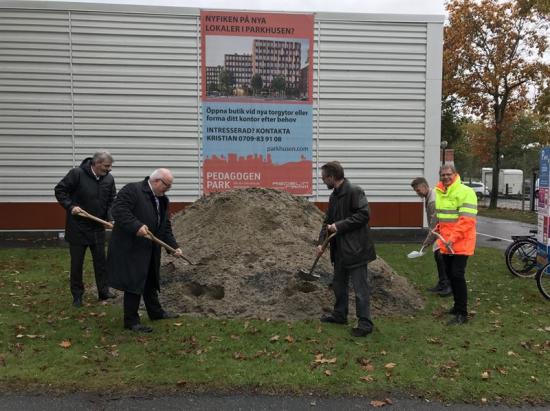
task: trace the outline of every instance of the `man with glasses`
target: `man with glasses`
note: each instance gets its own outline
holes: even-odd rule
[[[83,266],[86,248],[90,248],[92,256],[96,283],[99,300],[104,300],[116,297],[108,289],[105,255],[105,227],[101,224],[81,216],[82,211],[104,220],[108,220],[111,206],[115,197],[116,191],[114,179],[110,173],[113,163],[113,159],[109,152],[104,150],[99,150],[91,157],[84,159],[79,167],[72,168],[68,173],[55,187],[55,196],[61,206],[67,210],[66,217],[65,239],[69,244],[69,248],[71,260],[70,267],[70,288],[73,299],[73,306],[78,308],[82,306],[84,290],[83,275]]]
[[[357,321],[357,326],[351,329],[351,335],[355,337],[364,337],[373,331],[373,324],[370,315],[370,292],[367,281],[368,263],[376,259],[376,255],[369,228],[370,212],[366,196],[362,188],[351,183],[344,175],[344,170],[339,162],[334,161],[325,164],[321,168],[322,180],[332,192],[329,199],[329,205],[319,239],[319,244],[323,243],[324,239],[332,233],[336,233],[330,244],[330,254],[334,269],[334,274],[332,286],[335,296],[334,308],[332,313],[321,317],[320,322],[339,324],[347,324],[349,287],[350,279],[354,287]],[[322,246],[317,246],[318,256],[322,251]]]
[[[440,181],[435,188],[436,196],[436,214],[438,221],[436,229],[442,237],[437,242],[443,256],[444,267],[452,289],[454,300],[454,305],[449,312],[454,317],[446,324],[451,325],[462,325],[468,321],[467,300],[467,287],[465,277],[465,272],[468,256],[473,255],[475,249],[476,235],[477,198],[473,189],[463,184],[453,165],[445,164],[440,169]]]
[[[121,189],[112,207],[112,214],[115,222],[109,248],[108,260],[109,276],[109,284],[114,288],[124,291],[124,327],[132,331],[149,333],[153,329],[141,324],[138,312],[139,305],[142,295],[149,318],[153,320],[175,318],[179,315],[165,311],[162,307],[158,297],[161,250],[159,245],[151,241],[148,236],[152,234],[177,250],[175,256],[180,256],[182,253],[173,234],[168,212],[169,202],[166,192],[170,190],[174,180],[171,170],[160,168],[142,181],[128,184]]]

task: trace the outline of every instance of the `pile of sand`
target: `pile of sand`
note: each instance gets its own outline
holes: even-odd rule
[[[315,246],[324,215],[317,207],[303,198],[271,189],[245,189],[214,194],[204,197],[174,216],[172,223],[174,233],[185,255],[198,264],[192,266],[168,256],[163,257],[161,276],[161,301],[165,309],[176,312],[224,318],[266,318],[286,320],[316,319],[325,311],[330,311],[333,305],[333,294],[329,287],[332,270],[327,251],[318,263],[316,272],[321,274],[321,282],[304,282],[295,275],[299,269],[309,269],[315,257]],[[409,282],[395,273],[381,258],[369,264],[369,281],[372,287],[371,307],[373,315],[396,314],[407,314],[423,307],[423,300]],[[350,298],[350,313],[355,313],[354,300]]]

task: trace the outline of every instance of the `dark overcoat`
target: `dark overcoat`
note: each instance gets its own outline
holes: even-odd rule
[[[85,158],[79,166],[71,169],[67,174],[54,188],[55,195],[60,205],[64,207],[66,212],[65,240],[71,244],[80,245],[86,245],[102,243],[105,241],[105,229],[103,225],[94,221],[71,213],[72,209],[76,206],[95,216],[104,220],[110,220],[110,209],[116,194],[116,189],[113,176],[109,174],[96,178],[91,169],[91,158]]]
[[[120,190],[113,204],[112,213],[114,220],[114,226],[108,250],[108,261],[109,285],[116,289],[142,295],[149,270],[154,277],[155,288],[159,291],[159,275],[161,251],[160,246],[146,238],[136,236],[137,232],[141,226],[146,225],[155,236],[174,248],[179,248],[173,233],[168,213],[169,199],[165,196],[157,197],[159,201],[160,216],[157,213],[155,197],[146,179],[142,181],[128,184]]]
[[[323,229],[321,230],[320,241],[324,239],[326,232],[325,227],[329,224],[336,224],[337,234],[331,241],[331,261],[337,260],[342,262],[343,266],[348,268],[363,265],[376,259],[376,254],[369,227],[370,211],[365,193],[360,186],[352,184],[345,178],[343,184],[333,191],[329,199],[329,207],[325,217]]]

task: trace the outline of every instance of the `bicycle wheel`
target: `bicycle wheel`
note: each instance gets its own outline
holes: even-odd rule
[[[536,272],[536,277],[537,287],[541,293],[545,298],[550,300],[550,262]]]
[[[511,273],[519,277],[527,278],[535,276],[537,271],[536,259],[537,255],[537,245],[535,242],[528,240],[519,240],[510,247],[506,256],[506,264]]]

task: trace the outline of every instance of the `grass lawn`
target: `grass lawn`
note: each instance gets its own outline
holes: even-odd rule
[[[525,211],[514,209],[500,208],[494,209],[490,209],[486,207],[479,207],[478,211],[478,215],[486,217],[517,221],[522,222],[533,224],[537,224],[537,213],[533,211]]]
[[[348,327],[310,321],[288,322],[202,319],[188,316],[154,323],[155,333],[137,336],[121,329],[122,307],[117,305],[102,305],[89,292],[85,297],[85,308],[72,309],[68,283],[68,249],[0,249],[0,384],[4,390],[43,390],[61,391],[84,390],[108,392],[203,390],[303,393],[316,392],[342,395],[359,394],[378,399],[410,393],[432,399],[473,402],[550,402],[550,305],[539,293],[533,280],[516,278],[507,272],[501,251],[481,248],[468,264],[469,301],[473,319],[465,326],[449,327],[445,325],[450,299],[431,295],[423,290],[435,282],[432,255],[410,261],[405,257],[414,245],[379,244],[378,253],[425,294],[427,304],[425,309],[411,316],[374,319],[376,332],[364,339],[351,338]],[[91,263],[86,261],[86,281],[92,283]]]

